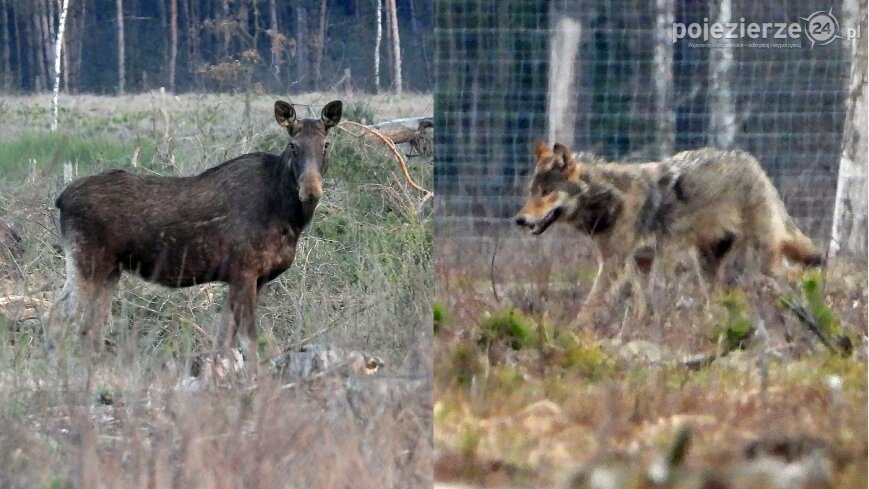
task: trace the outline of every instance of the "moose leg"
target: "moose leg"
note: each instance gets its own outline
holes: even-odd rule
[[[234,338],[237,334],[242,351],[247,356],[246,360],[257,363],[256,346],[257,337],[254,313],[257,295],[257,287],[256,278],[234,281],[230,283],[229,292],[229,312],[231,316],[230,320],[233,326],[232,331],[223,338],[223,348],[228,350],[232,346]]]
[[[99,283],[93,285],[92,299],[86,306],[86,313],[83,319],[81,332],[83,336],[91,336],[91,342],[94,348],[98,351],[103,343],[104,332],[103,328],[109,321],[111,317],[111,302],[115,287],[119,278],[119,272],[115,271],[105,279]]]

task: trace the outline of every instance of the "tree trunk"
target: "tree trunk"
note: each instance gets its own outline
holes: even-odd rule
[[[16,50],[17,82],[17,88],[24,89],[24,60],[22,57],[22,42],[20,28],[18,25],[17,10],[13,6],[12,13],[12,19],[11,23],[13,28],[13,34]]]
[[[317,32],[313,47],[313,56],[312,63],[313,67],[314,89],[319,91],[322,87],[322,61],[324,56],[325,44],[325,37],[327,13],[327,0],[321,0],[318,13],[319,13]]]
[[[573,18],[565,16],[558,20],[553,33],[550,48],[548,101],[549,129],[548,138],[550,143],[558,142],[573,145],[575,141],[575,123],[577,112],[577,101],[575,83],[575,74],[579,72],[576,67],[576,63],[583,26]]]
[[[170,93],[175,93],[176,64],[177,58],[178,36],[178,15],[177,0],[170,0],[170,39],[169,62],[169,89]]]
[[[271,33],[270,37],[271,41],[270,43],[271,51],[271,67],[276,79],[279,79],[280,73],[280,67],[276,55],[278,51],[276,44],[279,31],[277,12],[276,0],[269,0],[269,26]]]
[[[116,0],[116,7],[117,13],[116,19],[117,31],[117,40],[118,84],[118,94],[124,94],[125,90],[125,50],[124,45],[125,41],[124,30],[123,0]]]
[[[80,14],[78,24],[76,31],[75,53],[72,62],[74,73],[69,77],[72,79],[73,89],[78,92],[81,88],[81,71],[83,52],[83,42],[85,30],[87,23],[87,10],[86,5],[88,0],[79,0],[80,10]]]
[[[11,83],[12,78],[11,67],[10,38],[9,34],[7,4],[6,0],[0,0],[0,23],[2,23],[3,65],[3,78],[0,82],[2,87],[8,87]]]
[[[190,72],[191,72],[194,84],[199,88],[199,80],[198,71],[196,66],[199,62],[199,28],[200,24],[199,19],[200,18],[198,4],[195,0],[190,0],[189,7],[190,15],[188,25],[190,31],[188,42],[190,48],[188,63]]]
[[[733,63],[733,51],[731,47],[725,46],[716,48],[710,50],[710,86],[709,90],[710,106],[710,141],[713,146],[722,149],[729,149],[735,144],[736,122],[734,100],[731,85],[731,79]],[[727,26],[731,21],[731,0],[719,0],[718,12],[714,22]]]
[[[430,84],[434,84],[432,78],[428,53],[429,46],[419,22],[418,16],[416,11],[415,0],[409,0],[408,4],[411,18],[411,24],[413,32],[413,36],[417,41],[417,46],[419,47],[427,75],[427,78]]]
[[[34,43],[33,47],[36,54],[35,87],[35,92],[42,92],[45,88],[45,84],[47,80],[47,73],[44,47],[47,41],[43,31],[41,19],[43,15],[42,10],[42,1],[38,0],[34,3],[37,9],[33,18],[34,33],[33,38]]]
[[[44,0],[42,21],[43,23],[44,46],[46,65],[46,90],[51,86],[51,81],[54,76],[54,52],[53,48],[56,37],[54,29],[54,19],[53,10],[54,0]]]
[[[851,61],[850,82],[843,136],[842,152],[840,161],[829,252],[832,257],[846,252],[864,265],[867,258],[867,160],[869,156],[867,146],[867,92],[867,42],[865,38],[847,41]],[[843,7],[846,27],[857,26],[864,37],[867,32],[867,4],[859,0],[845,0]]]
[[[222,57],[226,59],[229,55],[230,39],[229,32],[225,25],[220,28],[223,36],[223,50]],[[222,21],[225,22],[229,21],[230,15],[230,9],[229,0],[222,0]]]
[[[51,130],[54,131],[57,129],[59,108],[58,104],[60,87],[61,72],[62,49],[64,37],[65,26],[69,3],[69,0],[63,0],[63,3],[59,18],[59,24],[57,32],[57,37],[55,45],[55,61],[54,68],[55,72],[54,87],[54,95],[52,105],[52,119]]]
[[[374,80],[376,93],[380,93],[380,64],[381,52],[382,30],[382,6],[383,0],[375,0],[376,4],[376,32],[375,45],[374,68]]]
[[[391,37],[393,53],[393,73],[394,91],[398,94],[402,93],[401,57],[400,46],[400,39],[398,25],[396,2],[395,0],[386,0],[389,12]]]
[[[654,53],[654,76],[656,113],[658,124],[658,130],[656,135],[657,157],[662,159],[673,154],[675,142],[675,112],[673,108],[673,57],[672,28],[674,21],[674,0],[656,0],[656,31]]]
[[[307,11],[300,1],[296,8],[297,25],[296,26],[296,42],[297,50],[296,54],[297,60],[297,79],[300,86],[303,90],[308,84],[308,80],[307,65],[308,61],[307,38]]]

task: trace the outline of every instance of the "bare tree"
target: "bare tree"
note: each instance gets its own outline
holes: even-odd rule
[[[850,83],[847,101],[847,113],[844,128],[843,140],[834,208],[833,223],[829,250],[831,257],[846,251],[865,264],[867,249],[867,160],[869,156],[867,148],[867,76],[867,45],[866,39],[857,39],[847,44],[851,61]],[[867,33],[867,4],[859,0],[845,0],[843,7],[846,26],[859,26],[859,32]]]
[[[710,106],[710,129],[711,143],[718,148],[727,149],[731,148],[735,142],[736,124],[735,107],[731,84],[733,61],[733,49],[728,45],[710,50],[710,86],[709,90]],[[731,21],[732,13],[731,0],[719,0],[717,16],[714,21],[722,25],[728,25]]]
[[[673,109],[673,54],[672,31],[674,20],[674,0],[656,0],[656,22],[657,26],[654,53],[654,59],[655,73],[654,77],[656,110],[656,117],[658,124],[656,142],[658,157],[663,158],[673,154],[675,142],[675,113]]]
[[[394,88],[395,92],[400,94],[402,90],[401,59],[399,29],[398,30],[397,10],[395,0],[386,0],[387,9],[390,22],[390,28],[393,53],[393,74]]]
[[[376,32],[375,45],[374,68],[374,79],[376,92],[380,92],[380,61],[381,53],[382,31],[382,0],[375,0],[376,6]]]
[[[55,51],[54,68],[55,72],[54,87],[54,92],[52,104],[52,118],[51,131],[56,131],[58,124],[58,116],[59,108],[58,104],[60,87],[62,50],[66,20],[69,4],[69,0],[63,0],[62,9],[59,18],[59,24],[57,32],[57,38],[55,44]]]
[[[125,71],[124,28],[123,5],[123,0],[116,0],[116,5],[117,13],[116,17],[117,27],[117,33],[118,75],[118,93],[123,94],[125,90]]]
[[[169,65],[169,91],[173,94],[175,91],[176,67],[177,56],[178,34],[178,11],[177,0],[170,0],[170,42]]]

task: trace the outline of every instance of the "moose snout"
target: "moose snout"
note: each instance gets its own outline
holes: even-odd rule
[[[304,203],[309,203],[307,204],[315,203],[320,200],[323,194],[322,179],[317,176],[312,176],[303,178],[299,190],[299,199]]]

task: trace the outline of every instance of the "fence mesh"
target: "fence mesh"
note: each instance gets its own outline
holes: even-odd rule
[[[774,25],[767,39],[733,39],[729,48],[715,47],[687,37],[673,42],[673,23],[798,23],[804,30],[810,27],[805,20],[818,11],[831,12],[844,30],[848,21],[836,7],[808,0],[719,0],[706,2],[690,0],[571,1],[565,0],[442,0],[435,3],[436,79],[436,149],[435,180],[439,229],[447,222],[501,222],[519,210],[531,161],[531,143],[535,137],[570,144],[574,149],[589,150],[611,159],[627,161],[655,160],[679,151],[706,146],[743,149],[758,158],[782,194],[789,210],[808,234],[824,242],[829,234],[844,118],[849,64],[849,44],[838,38],[824,46],[802,33],[798,38],[776,39]]]

